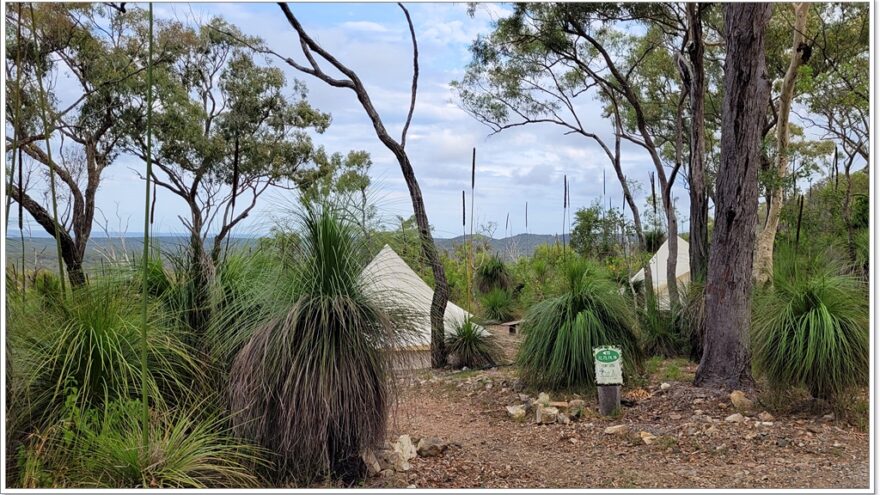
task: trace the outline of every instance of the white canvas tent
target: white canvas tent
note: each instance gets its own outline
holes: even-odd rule
[[[653,280],[654,293],[656,294],[658,304],[661,309],[669,309],[669,293],[667,283],[667,262],[669,255],[668,238],[660,247],[650,261],[649,266]],[[686,284],[690,282],[689,251],[689,243],[680,237],[678,237],[678,249],[676,265],[676,278],[678,282]],[[633,283],[644,280],[644,271],[642,268],[629,280]]]
[[[365,281],[368,290],[380,292],[385,298],[390,297],[404,310],[412,314],[412,323],[416,328],[416,333],[401,346],[400,357],[397,363],[398,368],[418,369],[431,367],[430,353],[431,333],[430,310],[433,295],[433,291],[406,263],[393,249],[386,245],[365,268],[361,275]],[[447,335],[454,333],[456,326],[470,316],[468,312],[449,301],[445,313],[445,330]]]

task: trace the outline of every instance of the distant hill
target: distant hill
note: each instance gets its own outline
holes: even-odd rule
[[[509,260],[516,257],[523,256],[531,256],[539,245],[554,244],[557,239],[555,235],[537,234],[519,234],[514,236],[498,239],[487,239],[492,251]],[[471,236],[459,236],[452,238],[435,238],[435,242],[440,249],[450,252],[457,246],[462,245]],[[485,236],[474,235],[475,241],[480,240],[487,240]]]
[[[143,250],[142,237],[129,234],[116,237],[97,236],[90,239],[84,263],[86,270],[95,270],[114,261],[119,262],[140,259]],[[556,243],[556,236],[537,234],[521,234],[511,237],[488,240],[492,250],[508,260],[520,256],[531,256],[539,245]],[[27,267],[55,268],[57,264],[55,240],[50,237],[25,237],[25,258]],[[181,235],[158,235],[153,238],[152,244],[164,254],[175,253],[184,247],[188,241],[188,237]],[[14,265],[20,268],[22,261],[22,246],[19,238],[13,235],[6,238],[6,266]],[[450,252],[457,246],[462,245],[467,237],[459,236],[454,238],[434,238],[438,248]],[[230,246],[254,246],[260,238],[254,237],[234,237],[230,239]],[[475,236],[474,239],[485,240],[484,236]]]

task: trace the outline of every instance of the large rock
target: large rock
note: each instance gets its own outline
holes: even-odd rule
[[[444,453],[449,446],[438,438],[434,437],[429,438],[424,438],[419,441],[417,448],[418,455],[422,457],[435,457]]]
[[[549,407],[537,406],[536,409],[536,423],[540,424],[544,424],[555,423],[558,418],[559,410],[554,407]]]
[[[608,427],[604,430],[604,434],[624,435],[629,433],[629,427],[626,425],[617,425]]]
[[[507,406],[506,409],[509,416],[510,417],[515,420],[522,420],[526,415],[527,411],[525,405],[516,405],[512,406]]]
[[[393,445],[393,450],[399,454],[401,458],[407,461],[416,457],[417,455],[417,451],[416,447],[413,443],[411,437],[405,434],[399,436],[398,440]]]
[[[745,393],[739,390],[734,390],[730,395],[730,400],[731,402],[737,410],[745,412],[745,411],[749,411],[754,407],[754,403],[746,397]]]
[[[382,471],[382,467],[379,462],[375,454],[372,450],[368,450],[362,454],[362,458],[366,466],[369,476],[376,476]]]

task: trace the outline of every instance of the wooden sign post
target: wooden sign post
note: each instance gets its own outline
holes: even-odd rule
[[[620,388],[623,383],[622,372],[622,353],[620,348],[615,346],[600,346],[593,349],[595,368],[595,373],[598,392],[599,411],[602,416],[609,416],[614,414],[620,409]]]

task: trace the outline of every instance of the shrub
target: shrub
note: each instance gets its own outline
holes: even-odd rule
[[[681,355],[686,346],[685,340],[677,327],[677,311],[660,309],[656,298],[647,302],[644,308],[639,309],[639,316],[641,328],[642,348],[645,355],[651,356],[674,357]]]
[[[691,360],[699,362],[702,356],[705,313],[705,292],[703,283],[694,281],[680,289],[681,305],[676,315],[676,326],[679,330],[686,351]]]
[[[455,334],[447,335],[446,340],[447,350],[457,366],[462,367],[476,368],[494,366],[501,354],[501,350],[493,336],[474,322],[471,318],[467,318],[456,325]]]
[[[485,316],[489,321],[502,322],[509,321],[513,316],[514,298],[508,291],[500,288],[495,288],[481,296],[480,301]]]
[[[497,289],[509,290],[512,285],[512,281],[506,266],[499,256],[493,253],[483,256],[480,264],[476,267],[475,274],[476,283],[477,287],[481,293],[487,293],[493,289]]]
[[[119,280],[103,279],[72,292],[57,304],[38,312],[15,311],[8,322],[10,333],[14,334],[16,366],[26,391],[28,406],[43,421],[54,421],[68,391],[74,388],[83,407],[99,405],[112,400],[140,396],[141,372],[140,368],[142,305],[140,294],[131,289],[131,284]],[[151,395],[157,402],[164,398],[179,397],[202,375],[186,347],[165,324],[156,304],[151,302],[148,308],[148,367],[150,374],[148,386]]]
[[[132,400],[120,400],[107,403],[102,408],[82,410],[75,406],[70,407],[65,418],[42,434],[34,436],[34,441],[22,454],[21,486],[28,487],[60,486],[70,488],[193,488],[258,487],[258,480],[250,471],[251,466],[265,464],[258,449],[234,439],[224,425],[224,421],[216,417],[206,417],[196,407],[191,410],[154,410],[149,432],[149,452],[144,456],[141,417],[141,402]]]
[[[758,294],[755,302],[752,331],[755,367],[775,386],[806,386],[814,397],[831,399],[850,388],[867,383],[869,351],[868,342],[868,299],[864,284],[854,277],[826,272],[818,272],[789,276],[776,276],[773,288]]]
[[[523,380],[532,386],[557,388],[582,387],[595,385],[593,348],[602,345],[616,345],[622,348],[624,360],[624,372],[633,376],[641,366],[641,356],[637,318],[630,302],[619,292],[617,287],[596,265],[576,258],[565,265],[567,291],[561,295],[541,302],[529,309],[522,324],[524,339],[517,358]]]
[[[406,340],[407,324],[401,324],[389,301],[369,291],[360,276],[367,259],[359,227],[334,206],[326,205],[308,206],[298,216],[298,254],[286,264],[274,263],[260,279],[248,301],[257,300],[259,310],[245,315],[234,324],[241,325],[245,343],[233,358],[228,387],[231,409],[237,412],[232,421],[236,434],[274,453],[276,457],[274,479],[307,482],[330,476],[351,484],[364,474],[364,466],[360,454],[384,441],[388,409],[393,393],[391,377],[394,346]]]

